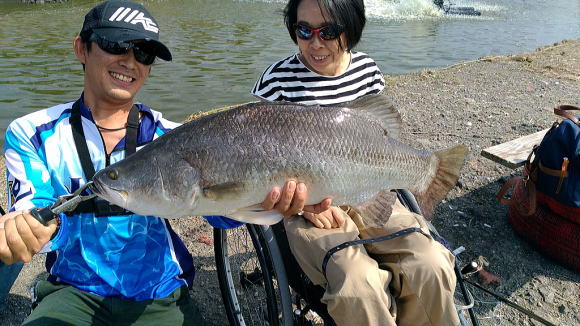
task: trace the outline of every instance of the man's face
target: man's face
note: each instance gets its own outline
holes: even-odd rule
[[[149,74],[151,66],[140,63],[135,59],[132,48],[128,53],[118,55],[110,54],[101,49],[94,41],[89,52],[85,44],[81,42],[80,56],[77,49],[77,56],[81,62],[85,64],[84,83],[85,98],[97,101],[105,101],[117,104],[123,104],[127,102],[132,102],[134,98],[145,82]]]

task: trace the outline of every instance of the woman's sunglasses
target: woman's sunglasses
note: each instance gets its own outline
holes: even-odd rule
[[[156,57],[154,45],[149,44],[146,42],[141,42],[137,43],[133,42],[113,42],[108,40],[93,33],[89,40],[96,42],[100,49],[110,54],[117,55],[122,55],[128,53],[130,49],[133,49],[133,53],[136,61],[145,65],[150,65],[154,63]]]
[[[319,39],[322,41],[333,40],[339,37],[344,30],[344,26],[340,24],[330,23],[332,24],[325,25],[318,28],[313,28],[300,24],[295,24],[295,29],[297,37],[304,40],[310,40],[314,34],[318,34]]]

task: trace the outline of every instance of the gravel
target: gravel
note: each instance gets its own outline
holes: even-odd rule
[[[465,263],[483,255],[491,263],[486,269],[501,278],[501,283],[485,286],[557,325],[580,325],[580,273],[567,268],[542,255],[515,234],[506,219],[506,208],[497,202],[495,195],[503,183],[510,177],[521,173],[521,169],[513,170],[482,157],[480,153],[484,148],[547,128],[556,120],[550,109],[559,104],[579,104],[580,84],[580,40],[565,40],[529,53],[515,55],[488,57],[435,70],[427,70],[399,76],[386,76],[387,90],[400,110],[405,124],[403,139],[411,145],[431,150],[446,148],[458,144],[469,145],[470,152],[457,186],[438,208],[433,222],[439,231],[454,248],[464,246],[467,250],[458,256]],[[203,237],[212,237],[212,230],[202,219],[194,217],[172,221],[175,230],[181,235],[195,259],[198,270],[192,291],[192,295],[209,322],[214,325],[226,325],[215,269],[212,246]],[[9,295],[5,309],[0,314],[0,325],[19,325],[30,311],[28,288],[32,282],[47,277],[43,266],[44,256],[39,254],[33,261],[25,266]],[[473,290],[476,300],[476,312],[482,325],[542,325],[517,311],[478,290]],[[6,199],[2,193],[3,208]]]

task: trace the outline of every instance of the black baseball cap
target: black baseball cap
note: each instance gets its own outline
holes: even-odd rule
[[[171,61],[172,57],[171,53],[167,47],[159,41],[159,28],[153,16],[140,4],[134,2],[115,0],[110,0],[99,4],[89,11],[85,16],[84,22],[80,34],[83,39],[88,39],[92,33],[109,41],[118,43],[142,40],[149,42],[155,46],[156,56],[166,61]]]

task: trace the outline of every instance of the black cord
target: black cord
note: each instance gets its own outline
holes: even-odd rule
[[[550,326],[556,326],[556,325],[537,315],[530,311],[499,295],[494,292],[483,287],[476,283],[466,279],[463,280],[470,284],[501,301],[511,307],[523,313],[529,317],[534,319],[544,324]]]
[[[124,127],[114,128],[108,128],[100,126],[99,125],[95,123],[95,125],[98,129],[108,131],[118,131],[126,129],[127,125],[123,126]]]
[[[468,302],[469,295],[464,283],[464,282],[468,281],[466,279],[462,277],[462,274],[459,268],[459,266],[457,261],[456,259],[454,269],[457,280],[457,282],[460,286],[460,289],[464,298],[465,298],[466,304],[470,304],[470,302]],[[473,309],[473,307],[467,309],[473,326],[478,326],[480,325],[478,320]]]
[[[0,205],[0,215],[5,215],[6,214],[2,207]]]

